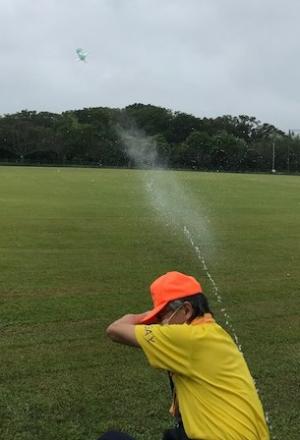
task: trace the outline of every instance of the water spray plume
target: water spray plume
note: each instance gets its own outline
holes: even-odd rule
[[[132,127],[126,130],[121,128],[118,128],[119,135],[123,141],[127,155],[134,161],[135,165],[139,168],[144,168],[149,169],[159,167],[159,163],[157,150],[155,141],[153,138],[144,136],[141,131],[136,128]]]

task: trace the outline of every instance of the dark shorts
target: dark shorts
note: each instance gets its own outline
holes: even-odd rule
[[[162,440],[189,440],[184,430],[184,428],[182,424],[180,424],[177,428],[166,430],[164,433]]]
[[[162,440],[189,440],[185,432],[182,424],[177,427],[177,428],[166,430],[163,435]],[[115,431],[109,431],[101,436],[98,440],[135,440],[134,438],[125,433],[123,433]]]
[[[101,436],[98,440],[134,440],[134,438],[125,433],[123,433],[115,431],[109,431]]]

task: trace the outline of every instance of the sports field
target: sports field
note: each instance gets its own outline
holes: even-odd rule
[[[105,430],[116,428],[129,432],[139,440],[159,440],[161,431],[172,423],[168,410],[170,398],[167,379],[164,374],[150,369],[142,353],[137,349],[117,345],[106,339],[105,328],[111,321],[126,313],[137,313],[151,308],[147,287],[154,278],[169,270],[178,270],[196,276],[202,283],[218,319],[225,325],[225,319],[221,309],[226,308],[260,392],[265,409],[269,414],[273,435],[278,440],[298,440],[300,429],[299,409],[300,341],[300,177],[287,176],[183,172],[52,168],[0,167],[0,440],[94,440]],[[220,290],[222,304],[217,301],[208,272]],[[208,269],[204,268],[195,251],[195,245],[199,247]],[[193,247],[185,232],[188,228],[194,243]]]

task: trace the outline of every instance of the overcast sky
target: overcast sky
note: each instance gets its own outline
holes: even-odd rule
[[[0,0],[0,91],[0,114],[17,112],[23,109],[59,112],[66,110],[100,106],[121,107],[137,102],[156,105],[193,114],[200,117],[214,117],[225,114],[237,115],[242,114],[253,115],[263,122],[271,123],[282,129],[300,128],[300,0],[148,0]],[[77,60],[75,51],[79,46],[88,52],[86,63]]]

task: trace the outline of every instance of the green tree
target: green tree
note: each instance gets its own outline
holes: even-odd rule
[[[247,148],[247,144],[245,140],[223,131],[212,138],[213,147],[211,153],[212,164],[218,169],[227,170],[233,170],[240,171],[245,169],[245,163]]]
[[[151,105],[146,105],[138,103],[125,107],[125,113],[122,120],[131,125],[134,120],[134,122],[138,128],[144,130],[147,135],[154,135],[161,134],[165,136],[169,129],[173,116],[171,111],[164,108]]]
[[[192,131],[189,135],[184,142],[185,146],[182,150],[181,159],[183,166],[195,169],[209,169],[211,165],[211,151],[213,143],[212,138],[205,132],[196,131]]]

